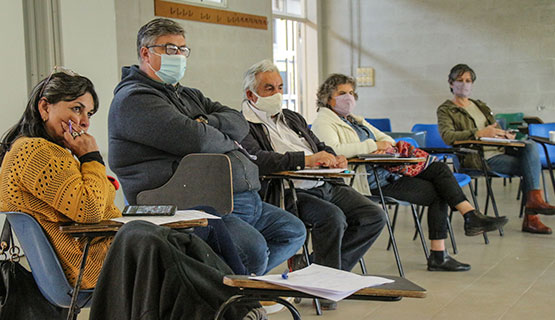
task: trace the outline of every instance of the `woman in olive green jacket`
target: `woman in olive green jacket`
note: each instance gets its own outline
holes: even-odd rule
[[[447,100],[437,108],[437,112],[439,131],[445,143],[452,145],[455,141],[466,140],[476,140],[484,137],[491,138],[505,138],[514,139],[515,135],[499,128],[489,107],[482,101],[469,98],[472,86],[476,78],[475,72],[468,66],[464,64],[458,64],[451,69],[448,80],[453,97],[451,100]],[[537,214],[555,215],[555,207],[545,202],[539,189],[540,181],[541,165],[536,144],[532,141],[526,139],[525,147],[517,150],[505,150],[494,147],[484,147],[484,154],[489,170],[505,174],[521,176],[523,191],[526,196],[526,213],[521,231],[534,233],[551,234],[552,230],[541,222]],[[479,155],[465,156],[462,165],[468,168],[481,168]]]

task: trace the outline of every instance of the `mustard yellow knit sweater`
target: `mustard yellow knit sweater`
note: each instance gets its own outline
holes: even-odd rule
[[[84,246],[84,240],[74,238],[59,231],[60,223],[74,221],[82,223],[93,223],[121,216],[119,209],[114,205],[115,189],[107,178],[104,165],[96,161],[81,163],[67,150],[42,138],[18,138],[3,159],[0,174],[0,210],[25,212],[33,216],[44,229],[57,254],[67,278],[72,285],[75,283]],[[106,254],[113,238],[104,238],[93,239],[90,249],[82,283],[82,288],[91,288],[95,286]]]

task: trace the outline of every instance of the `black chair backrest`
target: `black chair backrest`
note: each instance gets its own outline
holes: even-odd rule
[[[184,157],[173,175],[167,183],[160,187],[155,189],[142,191],[137,196],[137,204],[147,205],[162,204],[172,204],[177,205],[178,210],[183,210],[201,206],[206,206],[214,208],[219,214],[226,214],[233,211],[233,197],[231,163],[228,157],[223,154],[191,154]]]

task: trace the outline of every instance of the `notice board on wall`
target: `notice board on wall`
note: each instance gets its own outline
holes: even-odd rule
[[[267,17],[224,10],[197,6],[160,0],[155,0],[155,15],[164,17],[196,21],[219,24],[244,27],[268,30],[268,25]]]

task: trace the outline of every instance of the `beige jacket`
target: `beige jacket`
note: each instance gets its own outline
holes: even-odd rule
[[[377,140],[368,139],[361,142],[356,132],[335,113],[331,110],[327,108],[320,108],[317,117],[314,122],[311,129],[317,137],[335,150],[336,154],[343,155],[348,158],[352,158],[359,154],[371,153],[377,150],[376,141],[388,141],[395,144],[395,140],[371,125],[360,116],[351,115],[357,122],[362,124],[368,128],[373,133]],[[362,175],[357,175],[353,186],[356,190],[365,195],[371,195],[366,176]],[[359,166],[356,173],[366,173],[366,166]]]

